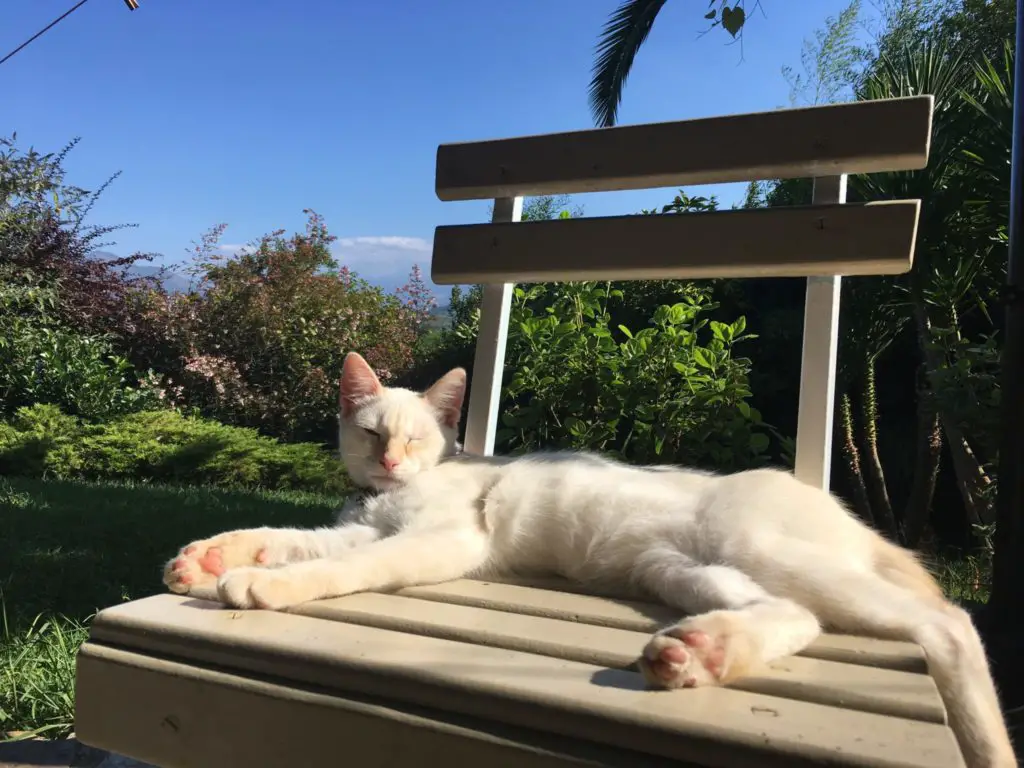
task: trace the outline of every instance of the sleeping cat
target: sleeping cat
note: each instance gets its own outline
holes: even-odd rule
[[[917,642],[922,646],[969,766],[1008,768],[1016,764],[981,641],[967,613],[946,601],[935,582],[911,553],[886,541],[847,512],[830,494],[799,482],[788,472],[764,469],[723,476],[673,467],[637,468],[587,454],[557,453],[487,458],[457,455],[457,429],[466,386],[466,372],[455,368],[424,393],[383,387],[365,360],[353,352],[345,360],[340,393],[341,453],[353,481],[372,492],[345,507],[337,527],[314,530],[260,528],[230,532],[188,545],[165,568],[164,582],[176,593],[215,584],[222,602],[241,608],[283,609],[301,602],[359,592],[505,573],[545,573],[647,593],[691,616],[655,634],[640,652],[640,669],[651,684],[671,688],[725,684],[765,663],[803,650],[827,627],[839,631]]]

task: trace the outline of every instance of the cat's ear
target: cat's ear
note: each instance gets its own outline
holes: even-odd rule
[[[458,425],[461,415],[461,411],[466,391],[467,375],[463,368],[455,368],[443,376],[425,392],[423,396],[438,412],[443,425],[450,428],[454,428]]]
[[[355,352],[351,352],[346,355],[343,366],[340,384],[339,407],[343,418],[350,416],[357,404],[365,398],[377,396],[383,393],[383,388],[378,378],[372,369],[362,356]]]

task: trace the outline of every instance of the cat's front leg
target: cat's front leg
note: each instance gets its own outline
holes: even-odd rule
[[[164,566],[163,582],[171,591],[184,594],[196,589],[213,588],[218,578],[229,570],[244,567],[274,568],[286,564],[339,554],[346,550],[375,540],[379,536],[375,529],[360,524],[343,527],[313,530],[268,528],[240,529],[190,543]]]
[[[231,606],[245,608],[283,609],[299,603],[360,592],[447,581],[465,576],[483,566],[488,557],[489,540],[486,534],[476,529],[454,527],[401,533],[352,551],[341,559],[323,559],[294,564],[271,570],[249,567],[229,571],[220,578],[217,586],[220,599]]]

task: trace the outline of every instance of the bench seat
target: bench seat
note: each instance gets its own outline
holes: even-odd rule
[[[679,618],[671,608],[633,599],[591,593],[560,580],[459,581],[384,594],[368,593],[308,603],[284,613],[227,609],[214,600],[165,594],[113,607],[99,613],[79,654],[76,729],[81,741],[159,765],[193,768],[318,765],[328,761],[351,766],[501,765],[518,766],[592,765],[795,766],[801,765],[950,767],[964,764],[920,649],[914,644],[827,634],[800,655],[776,662],[760,674],[725,688],[649,691],[633,665],[650,632]]]

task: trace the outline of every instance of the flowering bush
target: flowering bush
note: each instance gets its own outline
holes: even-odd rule
[[[19,151],[13,139],[0,138],[0,413],[10,413],[22,406],[38,402],[54,403],[71,413],[96,420],[155,405],[155,397],[138,388],[134,370],[117,343],[133,329],[128,298],[149,282],[127,274],[127,267],[145,256],[138,255],[122,259],[99,259],[93,254],[98,239],[114,229],[85,226],[82,221],[103,188],[94,193],[64,184],[63,159],[76,142],[55,155]]]
[[[43,155],[34,150],[20,151],[12,138],[0,137],[0,260],[8,270],[7,276],[31,274],[33,280],[59,290],[59,299],[52,307],[54,318],[77,332],[124,335],[132,333],[129,295],[157,284],[154,279],[132,275],[128,269],[137,262],[151,260],[150,255],[138,254],[122,258],[99,258],[95,251],[104,245],[100,239],[122,227],[87,226],[84,221],[97,199],[117,175],[111,177],[94,192],[65,184],[63,161],[78,142],[73,140],[59,153]]]
[[[251,248],[232,255],[221,254],[216,247],[222,228],[215,228],[200,241],[192,258],[193,291],[173,296],[157,290],[136,293],[137,330],[131,356],[136,365],[162,374],[153,384],[159,395],[171,405],[195,407],[203,414],[231,424],[256,427],[265,433],[291,440],[334,441],[337,387],[344,355],[353,349],[362,352],[384,382],[391,381],[411,366],[416,338],[434,303],[418,269],[394,296],[366,283],[334,259],[329,249],[333,239],[320,216],[309,210],[306,232],[285,238],[281,232],[270,233]]]

